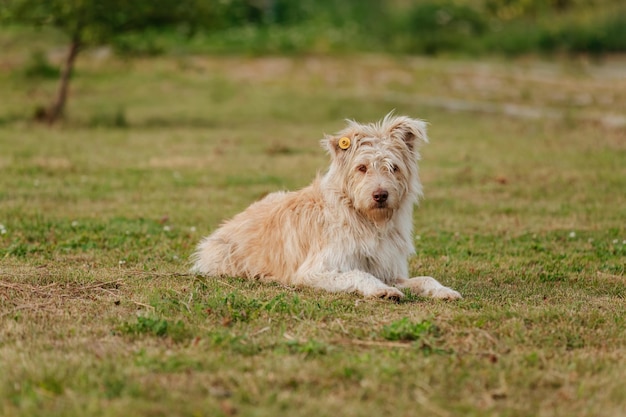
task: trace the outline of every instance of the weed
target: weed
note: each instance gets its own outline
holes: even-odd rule
[[[189,338],[190,334],[185,325],[182,321],[171,322],[165,319],[147,316],[138,316],[135,322],[128,322],[124,323],[119,327],[119,331],[123,334],[138,336],[145,335],[161,337],[168,337],[175,341],[179,342]]]
[[[425,320],[416,323],[412,322],[406,317],[402,318],[402,319],[395,321],[388,325],[384,326],[380,333],[381,337],[387,340],[396,341],[416,341],[427,335],[436,334],[438,331],[436,326],[432,322]]]
[[[326,344],[319,342],[315,340],[309,340],[304,342],[296,341],[290,341],[286,342],[286,346],[287,346],[290,352],[303,354],[306,357],[310,357],[318,355],[325,355],[328,351],[328,347]]]

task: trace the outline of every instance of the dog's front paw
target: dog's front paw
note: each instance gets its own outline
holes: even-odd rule
[[[396,288],[390,287],[379,289],[367,295],[369,296],[367,297],[378,298],[388,299],[398,301],[404,297],[404,293]]]
[[[441,286],[440,288],[434,289],[429,291],[427,295],[432,298],[446,300],[455,300],[463,298],[460,293],[452,289],[447,287]]]
[[[456,300],[462,298],[460,293],[450,288],[441,285],[438,281],[431,277],[427,276],[423,276],[419,277],[415,277],[410,279],[400,280],[397,285],[400,288],[408,288],[413,294],[424,297],[428,297],[437,299],[452,300]]]

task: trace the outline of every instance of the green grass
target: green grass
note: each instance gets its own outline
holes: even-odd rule
[[[296,416],[421,415],[450,416],[622,416],[626,410],[623,382],[626,378],[626,227],[626,141],[622,130],[603,123],[602,115],[624,116],[623,60],[616,58],[599,65],[576,61],[472,62],[383,57],[219,58],[187,57],[126,61],[98,60],[87,53],[80,60],[65,123],[52,129],[29,122],[30,110],[47,99],[55,86],[53,80],[36,81],[20,76],[29,55],[17,46],[6,51],[0,69],[0,299],[0,416],[115,416],[119,415]],[[395,303],[234,278],[213,279],[188,276],[188,258],[198,240],[234,214],[270,191],[303,187],[328,163],[317,139],[342,127],[342,119],[376,120],[392,109],[430,121],[431,144],[424,148],[421,171],[426,197],[415,213],[416,254],[410,261],[411,274],[432,275],[465,295],[459,302],[443,302],[411,296]],[[509,103],[547,111],[544,118],[532,119],[482,111],[479,104],[487,102],[497,109]],[[454,100],[469,104],[469,111],[447,111]],[[122,108],[125,124],[101,115],[115,115]]]

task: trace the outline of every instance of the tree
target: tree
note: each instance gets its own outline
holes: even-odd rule
[[[56,122],[63,114],[68,97],[69,85],[77,55],[87,46],[114,42],[115,38],[123,34],[157,28],[174,27],[183,27],[191,33],[199,27],[210,24],[214,18],[213,1],[205,0],[0,0],[0,20],[8,23],[55,27],[66,34],[69,40],[68,50],[62,67],[56,96],[45,112],[45,119],[51,124]]]

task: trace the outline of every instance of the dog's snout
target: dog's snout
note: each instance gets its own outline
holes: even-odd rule
[[[387,191],[382,189],[378,189],[372,194],[373,200],[379,203],[385,203],[388,197],[388,193]]]

